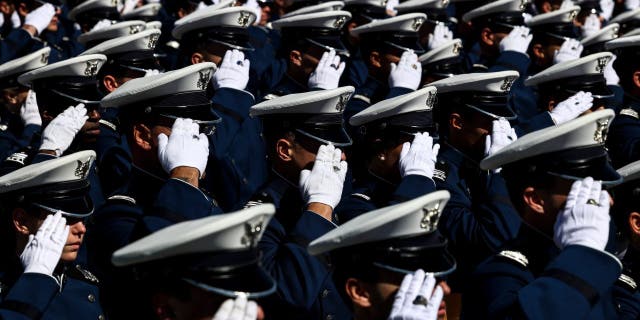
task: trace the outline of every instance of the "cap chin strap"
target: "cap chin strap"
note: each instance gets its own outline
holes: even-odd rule
[[[247,52],[251,52],[255,51],[255,48],[251,47],[250,43],[248,47],[244,47],[236,45],[226,42],[214,39],[208,39],[207,41],[215,43],[220,44],[227,47],[231,49],[235,49],[241,51]]]
[[[383,264],[374,261],[373,265],[379,268],[380,268],[394,272],[398,273],[407,274],[411,274],[415,273],[415,270],[408,270],[394,267]],[[457,262],[454,262],[452,267],[446,270],[432,273],[427,272],[435,277],[440,277],[448,275],[455,271],[457,267]]]
[[[325,45],[318,42],[309,38],[305,38],[305,40],[314,45],[324,49],[327,51],[331,51],[332,50],[336,52],[339,55],[349,58],[350,54],[348,50],[340,49]]]
[[[300,129],[295,129],[295,131],[305,136],[314,140],[319,141],[325,144],[332,145],[338,147],[343,147],[350,146],[354,143],[350,137],[346,132],[344,128],[341,128],[341,129],[347,138],[348,137],[349,142],[345,143],[338,143],[317,137]]]
[[[496,120],[498,120],[502,118],[508,120],[513,120],[517,119],[517,115],[511,116],[498,116],[487,111],[481,109],[475,106],[468,104],[463,104],[466,106],[475,110],[476,111],[488,116]],[[510,111],[514,112],[511,110],[510,110]]]
[[[193,280],[188,278],[182,278],[182,280],[194,286],[207,291],[212,292],[225,297],[235,298],[240,296],[244,296],[248,299],[257,299],[262,298],[268,296],[272,294],[276,291],[276,283],[272,279],[272,284],[270,288],[264,291],[256,292],[249,292],[235,291],[223,289],[215,287],[202,283]]]
[[[82,218],[86,217],[90,215],[94,212],[93,208],[89,213],[85,214],[81,214],[71,213],[58,209],[53,208],[36,203],[32,203],[30,204],[34,206],[40,208],[53,214],[57,213],[59,210],[62,214],[62,215],[67,217]]]
[[[59,95],[77,102],[87,104],[95,104],[99,105],[100,103],[100,101],[95,101],[82,99],[66,94],[54,89],[48,89],[55,93]]]
[[[562,179],[573,181],[582,180],[586,178],[584,177],[580,177],[564,174],[553,172],[547,171],[546,173],[550,175],[558,177]],[[617,185],[623,182],[623,178],[622,177],[618,178],[618,179],[610,181],[601,181],[602,185],[604,185],[610,187]]]

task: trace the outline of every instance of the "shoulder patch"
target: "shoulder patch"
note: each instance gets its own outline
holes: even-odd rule
[[[106,200],[113,201],[123,201],[129,203],[133,205],[136,205],[137,203],[135,199],[131,197],[123,195],[114,195],[110,197]]]
[[[621,274],[618,279],[618,282],[631,291],[636,291],[638,288],[636,281],[631,277],[627,275],[623,274]]]
[[[504,250],[497,254],[500,257],[506,258],[506,259],[517,262],[520,266],[527,267],[529,263],[527,257],[523,254],[522,253],[517,251]]]
[[[637,111],[636,111],[631,108],[624,108],[626,109],[622,109],[619,114],[622,115],[624,115],[632,117],[636,119],[640,119],[640,117]]]
[[[5,159],[5,161],[14,162],[15,162],[23,166],[25,165],[25,161],[28,157],[28,154],[24,152],[18,152],[12,154]]]
[[[437,161],[435,165],[434,173],[433,174],[433,178],[439,180],[443,182],[446,180],[448,173],[449,169],[449,165],[446,162],[442,161]]]
[[[361,193],[354,193],[350,196],[362,199],[366,201],[371,201],[371,197],[365,194]]]

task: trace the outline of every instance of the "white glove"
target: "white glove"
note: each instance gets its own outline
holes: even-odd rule
[[[57,116],[44,128],[40,150],[51,150],[55,151],[57,156],[62,155],[70,146],[76,135],[88,119],[86,107],[81,103],[74,107],[72,106]]]
[[[118,8],[121,14],[125,14],[135,9],[138,4],[139,1],[137,0],[124,0],[124,4],[123,4],[122,8]]]
[[[243,6],[251,10],[255,13],[257,18],[254,22],[254,25],[258,25],[260,22],[262,14],[262,9],[258,3],[257,0],[248,0]]]
[[[613,0],[600,0],[599,3],[602,13],[601,11],[601,16],[603,17],[605,21],[609,21],[611,19],[615,6],[615,4]]]
[[[318,151],[312,170],[305,169],[301,171],[300,176],[299,184],[302,197],[306,204],[315,202],[324,204],[335,208],[340,201],[347,171],[347,161],[341,161],[342,151],[332,145],[321,145]]]
[[[397,15],[397,10],[395,10],[395,8],[398,4],[399,6],[399,0],[388,0],[385,7],[386,12],[388,16],[393,16]]]
[[[421,65],[418,61],[417,55],[412,51],[405,51],[402,55],[398,64],[392,63],[390,65],[391,69],[388,81],[390,88],[397,87],[404,87],[412,90],[416,90],[420,83],[422,75]]]
[[[235,300],[229,299],[223,302],[214,316],[212,320],[253,320],[257,319],[258,311],[258,306],[256,302],[252,301],[247,301],[247,298],[243,295],[239,295]]]
[[[208,7],[208,6],[204,1],[200,1],[194,12]]]
[[[624,5],[627,11],[630,11],[638,8],[639,6],[640,8],[640,0],[625,0]]]
[[[620,80],[614,68],[613,69],[613,64],[617,57],[615,54],[609,62],[605,68],[603,72],[603,74],[606,80],[606,84],[609,85],[618,85]]]
[[[575,181],[572,186],[567,198],[565,207],[558,215],[554,227],[554,240],[559,249],[563,249],[570,245],[580,245],[603,251],[608,241],[610,216],[609,215],[610,202],[608,191],[601,190],[601,181],[594,181],[590,176],[583,180]]]
[[[562,4],[561,2],[560,10],[570,8],[574,6],[574,2],[571,0],[563,0]]]
[[[598,16],[594,13],[592,13],[586,18],[584,23],[581,27],[582,33],[582,38],[587,37],[592,35],[596,33],[600,30],[601,26],[601,24]]]
[[[311,89],[326,89],[324,90],[335,89],[338,87],[340,78],[345,68],[345,62],[340,62],[340,58],[333,49],[328,52],[324,52],[315,70],[311,74],[308,80],[308,87]]]
[[[428,34],[428,45],[427,43],[428,50],[432,50],[441,46],[445,43],[453,39],[453,34],[449,28],[445,24],[438,23],[435,27],[433,33]]]
[[[436,285],[436,280],[432,274],[425,275],[424,271],[420,269],[413,274],[409,274],[405,276],[395,296],[392,308],[388,320],[435,320],[438,316],[438,311],[444,294],[442,288]]]
[[[439,144],[433,144],[433,138],[429,136],[429,133],[425,132],[416,134],[412,142],[405,142],[402,147],[399,160],[399,167],[402,178],[411,175],[420,175],[432,179],[439,150]]]
[[[491,134],[486,136],[485,145],[485,156],[489,156],[494,154],[509,144],[517,140],[517,136],[514,129],[511,127],[509,122],[505,118],[501,118],[498,120],[494,120],[492,124],[492,130]]]
[[[24,269],[24,273],[38,273],[51,276],[61,257],[62,252],[67,240],[69,228],[66,224],[66,220],[62,215],[60,210],[54,215],[48,215],[40,227],[35,235],[29,235],[28,243],[20,256],[20,260]]]
[[[48,3],[43,4],[43,5],[27,14],[25,20],[24,25],[31,25],[37,30],[37,34],[41,34],[43,30],[45,30],[55,15],[56,14],[56,10],[52,4]]]
[[[91,32],[103,29],[112,25],[112,21],[107,19],[102,19],[91,28]]]
[[[25,126],[30,125],[35,125],[42,126],[42,120],[38,108],[36,94],[33,90],[29,90],[25,101],[21,107],[20,112],[20,116]]]
[[[244,53],[238,50],[234,49],[226,52],[220,67],[213,75],[213,85],[215,89],[224,88],[230,88],[240,90],[244,90],[248,84],[249,78],[249,73],[250,61],[244,57]]]
[[[529,21],[534,17],[531,14],[524,12],[522,14],[524,21],[525,25],[529,23]]]
[[[550,111],[551,116],[556,125],[558,125],[574,119],[578,117],[581,114],[589,109],[593,106],[593,98],[590,92],[581,91],[563,101],[558,104],[554,109]]]
[[[553,60],[554,64],[560,63],[562,62],[574,60],[580,58],[581,53],[583,50],[583,46],[578,40],[570,38],[564,41],[559,50],[555,51]]]
[[[14,28],[18,28],[20,27],[22,23],[21,21],[18,13],[15,9],[11,16],[12,27]]]
[[[191,119],[177,118],[172,127],[172,131],[169,137],[162,133],[158,135],[158,157],[163,168],[167,173],[171,173],[174,168],[183,166],[195,168],[199,170],[199,176],[202,177],[205,171],[209,154],[209,141],[204,133],[199,133],[199,126]]]
[[[507,36],[502,39],[499,45],[500,52],[509,51],[513,51],[521,53],[526,54],[531,41],[533,36],[530,32],[530,28],[523,26],[515,26],[512,30]]]

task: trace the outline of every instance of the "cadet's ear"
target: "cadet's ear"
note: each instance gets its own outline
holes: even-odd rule
[[[367,308],[372,306],[371,302],[369,299],[369,293],[366,289],[365,284],[361,281],[357,279],[353,278],[347,278],[345,285],[345,289],[347,294],[350,298],[354,306],[354,307]]]
[[[544,60],[545,59],[545,55],[544,48],[542,45],[542,44],[537,43],[532,46],[532,50],[534,57],[540,60]]]
[[[382,66],[381,58],[379,52],[375,51],[372,51],[369,56],[369,64],[374,67],[379,68]]]
[[[640,213],[636,212],[632,212],[629,216],[628,220],[629,226],[630,229],[632,233],[638,236],[640,236]]]
[[[194,52],[191,57],[191,63],[193,64],[197,64],[205,61],[203,54],[202,54],[198,52]]]
[[[464,126],[464,122],[460,114],[456,113],[451,113],[449,117],[449,127],[455,130],[462,130],[463,126]]]
[[[292,161],[293,147],[293,143],[290,141],[286,139],[279,139],[276,143],[276,157],[285,162]]]
[[[29,11],[25,2],[21,2],[17,8],[18,14],[24,17],[29,13]]]
[[[546,1],[541,5],[541,13],[548,13],[552,11],[553,11],[553,9],[550,2]]]
[[[548,102],[547,106],[547,110],[550,111],[554,109],[556,104],[556,102],[554,98],[551,98]]]
[[[151,135],[151,131],[146,125],[138,123],[134,125],[132,131],[133,129],[133,139],[136,145],[142,149],[147,151],[151,149],[152,145],[151,144],[152,139]]]
[[[532,187],[527,187],[523,192],[522,198],[525,206],[530,208],[533,212],[541,214],[544,213],[544,201],[537,191]]]
[[[112,92],[116,90],[119,86],[118,82],[115,77],[114,77],[110,75],[106,75],[103,79],[103,84],[105,88],[108,92]]]
[[[480,40],[486,45],[490,47],[494,45],[494,35],[491,29],[484,27],[480,34]]]
[[[157,319],[162,320],[170,320],[176,318],[174,313],[169,303],[169,298],[167,294],[163,293],[155,293],[152,298],[152,307]]]
[[[302,66],[302,55],[300,51],[296,50],[291,50],[289,54],[289,61],[290,63],[299,67]]]
[[[19,93],[18,91],[10,90],[3,90],[3,91],[2,95],[7,104],[12,105],[17,105],[19,101],[18,102]]]
[[[34,227],[30,225],[31,219],[29,219],[28,213],[24,209],[20,208],[15,208],[12,212],[12,218],[15,230],[20,234],[27,236],[32,233],[34,233],[38,230],[30,230]]]
[[[638,88],[640,88],[640,71],[637,71],[633,73],[633,81],[634,85]]]

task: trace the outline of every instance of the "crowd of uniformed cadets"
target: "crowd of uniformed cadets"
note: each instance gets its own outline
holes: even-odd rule
[[[640,319],[640,0],[356,0],[334,1],[308,0],[0,0],[0,319],[204,319],[227,320],[272,319],[392,319]]]

